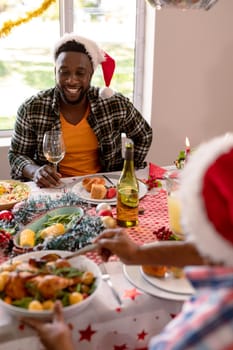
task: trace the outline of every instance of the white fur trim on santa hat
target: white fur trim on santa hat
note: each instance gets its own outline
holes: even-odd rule
[[[101,88],[99,94],[99,95],[101,98],[106,99],[112,97],[115,93],[112,89],[108,87],[103,87],[105,88]]]
[[[207,216],[202,195],[203,178],[207,169],[217,158],[231,150],[233,146],[233,133],[229,133],[222,136],[217,137],[207,142],[200,145],[197,150],[193,152],[181,174],[181,186],[179,191],[182,205],[182,224],[185,231],[195,243],[202,254],[209,256],[216,261],[222,261],[229,266],[233,266],[233,246],[218,233],[213,225],[209,220]]]
[[[54,50],[54,59],[55,57],[55,53],[58,51],[59,47],[69,41],[75,41],[84,45],[88,53],[92,60],[93,65],[93,69],[96,70],[97,66],[102,62],[105,61],[105,54],[103,50],[99,48],[97,44],[93,41],[87,38],[80,36],[79,36],[74,33],[65,33],[57,42],[55,45]]]

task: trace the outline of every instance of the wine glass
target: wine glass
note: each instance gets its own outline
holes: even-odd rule
[[[46,159],[51,163],[52,163],[57,172],[58,164],[64,157],[65,153],[65,146],[62,133],[63,132],[55,130],[52,130],[45,132],[43,140],[43,152]]]

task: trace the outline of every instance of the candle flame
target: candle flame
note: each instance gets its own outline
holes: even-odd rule
[[[186,137],[185,142],[186,147],[189,148],[190,146],[190,142],[188,137]]]

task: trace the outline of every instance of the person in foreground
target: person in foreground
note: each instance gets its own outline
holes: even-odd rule
[[[109,87],[115,68],[115,62],[109,55],[99,48],[95,42],[87,38],[79,36],[74,33],[69,33],[60,38],[55,45],[54,54],[56,87],[42,91],[26,100],[18,109],[14,131],[8,156],[11,169],[11,178],[25,181],[32,180],[40,187],[52,187],[58,185],[61,177],[76,176],[102,172],[118,171],[122,170],[123,162],[121,151],[121,134],[124,133],[133,140],[135,148],[135,168],[142,168],[146,165],[145,158],[149,150],[152,140],[152,129],[140,113],[128,99],[120,93],[114,92]],[[64,158],[59,164],[58,172],[46,159],[43,153],[43,136],[47,130],[62,130],[66,150]],[[94,72],[101,63],[106,87],[102,89],[98,87],[91,86],[91,80]]]
[[[227,134],[211,140],[201,145],[190,158],[182,174],[180,192],[182,208],[182,224],[187,239],[183,242],[159,242],[151,247],[147,246],[139,247],[128,237],[127,232],[121,229],[106,230],[96,240],[99,245],[99,251],[105,261],[109,256],[106,251],[112,254],[117,254],[125,264],[142,264],[149,263],[153,265],[169,264],[180,266],[188,266],[183,270],[197,292],[185,302],[181,311],[164,329],[160,334],[153,337],[149,344],[149,350],[186,350],[190,349],[209,350],[233,350],[233,188],[232,184],[233,174],[233,134]],[[25,320],[26,323],[34,328],[45,346],[50,350],[59,348],[51,346],[51,335],[48,328],[53,328],[59,318],[59,331],[56,335],[57,339],[62,336],[64,340],[69,339],[70,333],[61,316],[62,310],[58,304],[54,311],[54,320],[52,324],[43,325],[37,320]],[[79,349],[71,345],[70,349]]]

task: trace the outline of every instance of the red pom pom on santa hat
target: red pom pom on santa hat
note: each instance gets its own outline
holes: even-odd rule
[[[233,133],[229,133],[222,136],[214,138],[207,142],[200,145],[189,159],[181,175],[181,181],[180,194],[182,210],[182,223],[184,230],[193,240],[202,254],[210,257],[216,261],[221,261],[229,266],[233,266]]]

